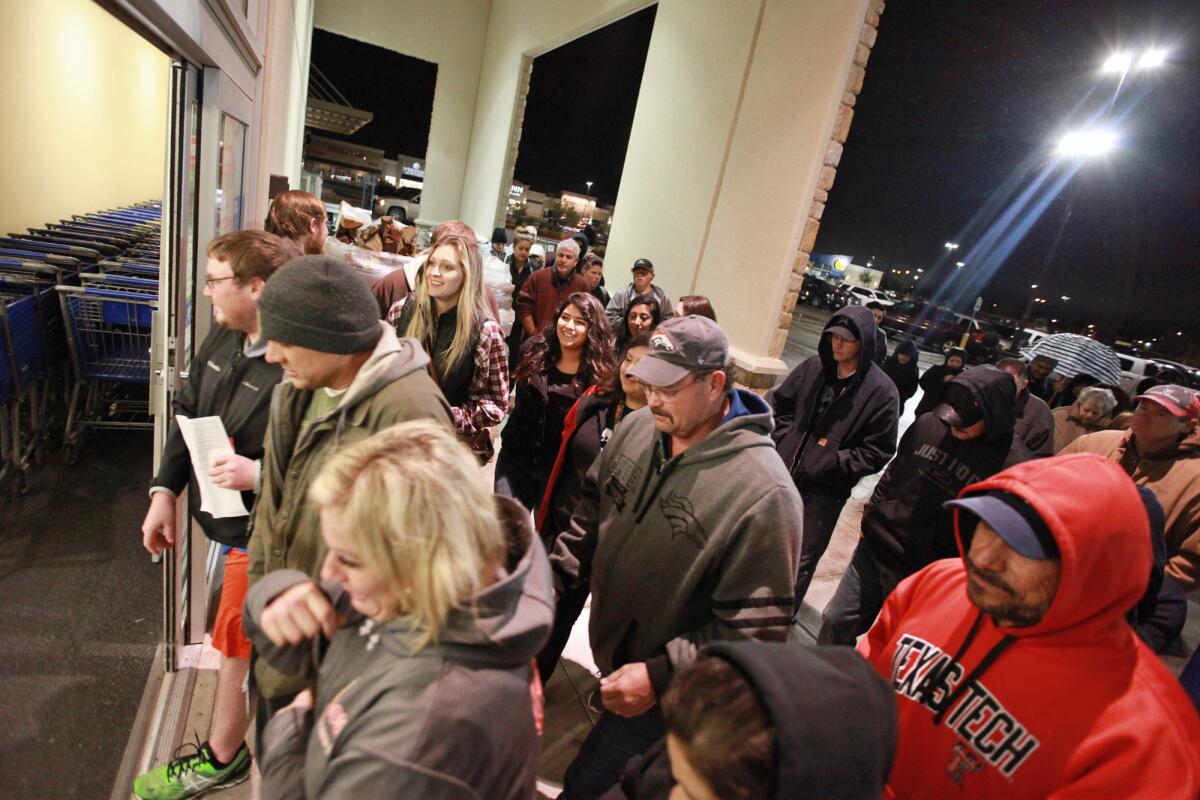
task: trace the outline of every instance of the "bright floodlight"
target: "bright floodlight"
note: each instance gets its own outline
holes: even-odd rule
[[[1110,55],[1103,64],[1102,71],[1106,73],[1123,73],[1129,70],[1133,63],[1133,58],[1132,54],[1125,52],[1118,52]]]
[[[951,242],[944,243],[944,247],[952,251],[958,248],[959,246],[957,243]]]
[[[1056,151],[1059,155],[1069,157],[1091,157],[1105,155],[1113,149],[1116,143],[1116,135],[1114,131],[1103,129],[1087,129],[1067,133],[1059,140]]]
[[[1166,62],[1166,50],[1156,48],[1145,51],[1140,57],[1137,64],[1138,69],[1143,69],[1160,67]]]

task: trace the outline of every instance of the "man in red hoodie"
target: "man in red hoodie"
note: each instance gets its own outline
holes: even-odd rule
[[[858,649],[895,688],[900,742],[888,788],[892,797],[1116,798],[1193,799],[1200,795],[1200,718],[1175,679],[1136,636],[1123,617],[1144,592],[1151,556],[1147,516],[1134,483],[1115,463],[1083,453],[1022,463],[967,488],[951,502],[961,559],[939,560],[902,582]]]

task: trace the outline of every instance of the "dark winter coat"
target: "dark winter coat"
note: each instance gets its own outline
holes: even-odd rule
[[[1010,375],[991,366],[977,366],[964,372],[952,381],[968,388],[979,405],[987,427],[983,437],[964,441],[953,437],[949,425],[932,412],[921,416],[907,429],[899,444],[897,455],[884,473],[863,513],[861,532],[876,559],[898,571],[913,573],[938,559],[952,557],[957,553],[953,532],[941,504],[956,497],[964,487],[987,478],[1006,467],[1034,458],[1014,433],[1015,382]]]
[[[1054,455],[1055,420],[1048,405],[1038,397],[1024,391],[1018,397],[1014,408],[1015,420],[1015,431],[1018,437],[1036,457],[1046,457]]]
[[[173,403],[173,412],[191,418],[218,415],[232,440],[235,453],[253,460],[262,460],[264,451],[264,437],[268,426],[272,393],[282,376],[282,367],[265,361],[266,339],[261,339],[246,353],[245,335],[214,324],[193,360],[188,377]],[[201,496],[192,468],[188,449],[177,424],[172,424],[154,483],[177,495],[187,487],[189,512],[210,539],[225,545],[247,547],[249,516],[216,519],[200,509]],[[253,491],[242,492],[243,501],[248,511],[254,507],[255,495]]]
[[[561,437],[561,431],[547,431],[547,409],[551,391],[570,396],[572,405],[582,393],[575,381],[565,386],[550,386],[547,375],[543,373],[516,384],[515,401],[507,421],[501,432],[502,448],[508,457],[533,470],[544,470],[543,474],[549,473],[553,463],[543,463],[544,444],[547,435]],[[526,342],[526,348],[531,343],[532,339]]]
[[[771,400],[775,417],[775,428],[771,436],[800,491],[815,489],[847,497],[858,480],[883,468],[895,453],[899,405],[896,389],[887,376],[870,358],[871,350],[867,345],[860,352],[858,368],[850,381],[819,418],[813,417],[823,386],[838,375],[829,334],[822,333],[817,354],[801,362],[772,394]],[[870,310],[860,306],[847,306],[831,317],[826,326],[843,325],[856,333],[860,342],[875,343],[875,322]]]
[[[455,364],[447,364],[444,355],[451,347],[456,330],[458,304],[438,316],[435,325],[435,335],[433,341],[421,342],[431,359],[437,384],[451,407],[462,407],[467,403],[470,386],[475,374],[474,354],[479,344],[480,331],[485,317],[481,316],[462,357]],[[405,336],[418,305],[414,300],[405,304],[396,325],[397,336]]]
[[[915,415],[919,417],[925,413],[934,409],[941,401],[942,394],[949,382],[944,379],[946,375],[959,375],[963,369],[954,370],[944,363],[930,367],[920,379],[918,384],[924,393],[915,411]],[[963,350],[955,349],[946,354],[946,361],[955,356],[960,357],[965,365],[967,359]]]
[[[882,369],[890,377],[897,388],[901,409],[917,391],[919,378],[918,350],[914,342],[906,339],[897,346],[895,351],[884,363]],[[896,356],[903,354],[909,355],[909,362],[901,363]]]

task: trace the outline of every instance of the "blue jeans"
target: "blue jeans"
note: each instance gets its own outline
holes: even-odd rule
[[[886,598],[908,574],[880,562],[872,555],[865,539],[860,539],[835,593],[823,613],[823,623],[817,638],[817,644],[838,644],[854,646],[858,636],[868,631],[879,613]]]
[[[666,729],[658,705],[638,717],[625,718],[609,712],[604,712],[586,739],[566,772],[561,800],[592,800],[601,796],[619,782],[629,760],[634,756],[643,754],[655,743],[666,735]]]

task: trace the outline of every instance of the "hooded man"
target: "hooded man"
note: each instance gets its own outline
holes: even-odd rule
[[[1042,355],[1033,358],[1028,367],[1029,385],[1028,389],[1031,394],[1041,399],[1048,404],[1054,394],[1054,382],[1051,377],[1058,363],[1056,359]]]
[[[816,568],[827,547],[842,510],[855,484],[863,477],[882,469],[895,453],[899,406],[896,387],[873,361],[876,343],[875,319],[870,309],[852,304],[834,314],[823,329],[817,353],[799,364],[770,396],[776,423],[771,436],[804,501],[803,540],[795,592],[796,609],[800,607]]]
[[[966,363],[966,354],[964,350],[954,347],[945,354],[944,364],[931,366],[919,380],[919,387],[924,391],[915,411],[915,416],[918,417],[934,409],[941,401],[942,393],[949,382],[962,372]]]
[[[915,343],[910,339],[904,339],[897,345],[894,352],[887,358],[882,367],[883,371],[890,377],[897,388],[901,410],[916,392],[919,384],[919,377],[918,350]]]
[[[1054,454],[1055,419],[1048,405],[1040,398],[1028,391],[1030,382],[1024,362],[1017,358],[1005,358],[997,362],[996,367],[1009,373],[1017,383],[1017,397],[1014,408],[1016,434],[1036,457],[1046,457]]]
[[[758,642],[721,642],[705,647],[698,662],[680,674],[663,700],[668,736],[639,759],[632,760],[619,788],[605,795],[603,800],[669,800],[678,787],[686,797],[750,797],[779,800],[801,797],[876,799],[882,797],[896,748],[895,704],[890,686],[877,675],[872,666],[850,648],[798,646]]]
[[[1100,431],[1080,437],[1066,446],[1060,453],[1095,453],[1118,463],[1135,482],[1154,492],[1166,515],[1166,549],[1168,560],[1166,572],[1189,592],[1200,586],[1200,436],[1197,432],[1197,421],[1200,416],[1200,397],[1192,390],[1181,386],[1168,384],[1153,387],[1135,398],[1138,402],[1129,430]]]
[[[898,587],[858,649],[894,687],[899,722],[898,751],[888,784],[889,796],[932,798],[991,797],[1032,798],[1195,798],[1200,792],[1200,718],[1177,681],[1135,635],[1123,616],[1143,593],[1151,566],[1147,517],[1135,485],[1117,465],[1090,454],[1034,460],[968,487],[952,506],[959,556],[930,565]]]
[[[801,500],[786,469],[774,451],[770,408],[759,396],[732,386],[728,338],[713,320],[693,315],[669,319],[651,334],[649,352],[625,373],[643,384],[648,406],[626,416],[586,475],[570,528],[558,536],[551,558],[558,594],[590,584],[592,599],[589,629],[590,645],[601,674],[600,695],[605,710],[565,775],[563,798],[593,798],[616,784],[628,759],[645,751],[665,733],[657,702],[674,672],[692,662],[699,646],[717,639],[785,640],[789,628],[802,520]]]
[[[862,536],[838,587],[823,614],[823,624],[817,639],[822,643],[853,644],[858,636],[868,629],[887,596],[901,580],[938,559],[952,557],[956,547],[942,505],[968,485],[990,476],[1006,467],[1034,457],[1014,433],[1015,384],[1010,375],[991,366],[977,366],[966,371],[951,381],[944,395],[945,402],[917,419],[905,432],[897,449],[897,454],[881,478],[864,511],[861,524]]]
[[[872,360],[877,364],[882,366],[888,355],[887,335],[882,326],[886,312],[885,306],[879,301],[873,300],[865,303],[865,308],[869,309],[874,319],[876,326],[875,345]]]
[[[428,372],[429,359],[419,342],[411,338],[398,339],[392,327],[378,318],[376,300],[350,267],[329,256],[307,256],[290,261],[278,270],[262,291],[258,306],[262,336],[267,340],[266,361],[281,366],[286,380],[274,389],[266,434],[261,488],[251,521],[248,574],[251,587],[266,574],[281,569],[294,569],[316,578],[325,554],[317,510],[308,500],[308,488],[334,451],[402,421],[421,418],[437,419],[453,430],[453,417],[448,404]],[[305,685],[271,669],[261,660],[254,669],[258,686],[266,702],[259,704],[260,713],[270,714],[290,701]]]

